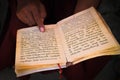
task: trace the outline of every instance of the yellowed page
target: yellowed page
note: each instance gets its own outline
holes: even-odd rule
[[[106,55],[117,54],[119,54],[115,52],[120,52],[119,48],[118,51],[112,51],[112,49],[111,48],[116,48],[120,46],[113,36],[109,29],[100,18],[97,13],[95,9],[92,7],[88,9],[76,14],[65,19],[57,23],[57,26],[62,26],[58,28],[62,31],[61,32],[63,41],[61,42],[64,42],[63,45],[64,50],[67,58],[68,62],[73,62],[77,60],[75,59],[83,59],[78,61],[81,61],[95,57],[102,55]],[[109,49],[109,54],[108,52],[103,51],[110,48],[111,49],[111,51]],[[110,53],[110,52],[114,52],[112,53]],[[88,56],[90,57],[87,57]]]
[[[40,65],[26,66],[19,66],[19,68],[15,69],[15,70],[17,77],[23,76],[29,74],[31,74],[37,72],[45,71],[52,70],[59,69],[58,65],[54,64],[43,64],[45,65]],[[66,67],[65,64],[60,64],[61,66],[61,68],[65,68]],[[21,67],[21,68],[20,69],[20,67]]]
[[[56,35],[54,30],[56,26],[57,25],[46,25],[45,28],[46,26],[46,31],[44,32],[40,32],[38,28],[39,27],[33,26],[35,27],[21,29],[17,32],[17,36],[16,53],[16,57],[15,64],[16,68],[20,66],[27,66],[38,65],[43,64],[41,65],[48,64],[56,64],[57,66],[57,63],[64,63],[65,65],[66,61],[65,57],[61,48],[60,50],[59,47],[62,45],[58,45],[58,43],[56,39]]]

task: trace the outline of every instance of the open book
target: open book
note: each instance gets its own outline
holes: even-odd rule
[[[18,77],[36,72],[44,71],[49,70],[57,69],[59,68],[57,64],[59,63],[63,69],[67,67],[66,63],[70,63],[73,65],[83,61],[89,59],[100,56],[111,55],[116,55],[120,53],[120,46],[116,39],[114,37],[111,31],[103,19],[97,11],[92,7],[85,10],[75,14],[58,22],[57,24],[45,25],[46,31],[44,32],[40,32],[38,27],[34,26],[34,27],[20,29],[17,33],[16,51],[15,70],[15,71]]]

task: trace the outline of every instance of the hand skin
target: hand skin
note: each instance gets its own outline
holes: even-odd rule
[[[39,26],[41,32],[44,32],[45,31],[44,24],[44,20],[47,14],[46,15],[46,11],[44,5],[39,1],[41,0],[17,0],[17,10],[16,14],[18,18],[19,19],[24,23],[30,26],[37,25]]]

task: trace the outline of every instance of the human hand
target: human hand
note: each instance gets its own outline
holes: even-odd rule
[[[19,19],[24,23],[30,25],[28,26],[38,25],[40,29],[41,32],[44,32],[45,31],[44,24],[44,20],[46,16],[46,11],[44,5],[39,1],[41,0],[18,0],[17,9],[16,16],[17,14],[18,19]]]

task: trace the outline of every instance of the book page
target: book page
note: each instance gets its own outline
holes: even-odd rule
[[[66,60],[64,56],[63,51],[60,51],[59,46],[60,46],[62,45],[58,45],[56,38],[55,32],[54,29],[56,26],[54,25],[46,25],[46,31],[44,32],[40,32],[38,28],[38,27],[34,26],[36,27],[26,28],[18,30],[17,34],[17,38],[16,53],[16,63],[15,61],[16,66],[25,66],[34,65],[38,65],[43,64],[41,65],[47,64],[62,63],[66,63]]]
[[[17,77],[23,76],[29,74],[37,72],[47,71],[50,70],[54,70],[59,69],[58,65],[54,64],[46,64],[42,65],[38,65],[34,66],[36,65],[32,66],[21,66],[17,67],[17,70],[15,67],[15,70]],[[65,68],[67,66],[64,64],[60,64],[61,66],[61,68]],[[63,66],[62,67],[62,65],[63,65]]]
[[[83,58],[85,57],[83,56],[89,55],[88,59],[89,57],[90,59],[90,54],[92,58],[93,57],[93,53],[96,53],[97,51],[97,55],[95,56],[102,55],[102,53],[100,53],[106,49],[112,48],[114,47],[118,47],[119,45],[118,43],[110,32],[108,28],[105,27],[107,27],[100,18],[97,14],[96,10],[92,7],[93,8],[90,8],[74,15],[63,20],[57,23],[58,26],[62,26],[58,28],[62,29],[61,30],[61,33],[63,37],[63,41],[62,42],[66,43],[64,44],[63,45],[68,62],[72,62],[78,59]],[[104,52],[103,52],[104,54],[106,53]]]

